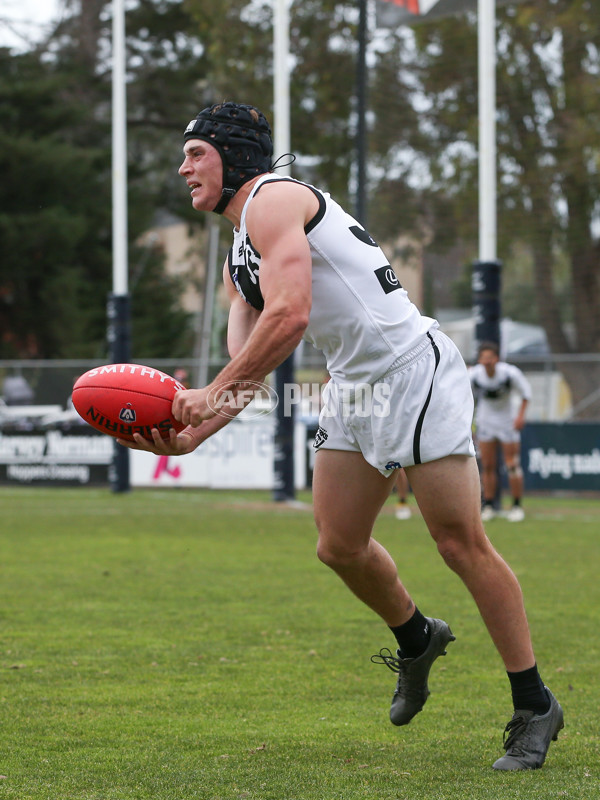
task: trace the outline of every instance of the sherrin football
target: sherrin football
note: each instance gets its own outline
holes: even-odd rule
[[[151,428],[158,428],[162,438],[168,439],[171,427],[180,432],[185,426],[173,418],[171,408],[175,393],[186,388],[171,376],[156,369],[142,365],[125,363],[100,366],[90,370],[78,378],[73,387],[72,402],[79,415],[90,425],[105,434],[125,440],[134,441],[133,434],[138,433],[152,442]]]

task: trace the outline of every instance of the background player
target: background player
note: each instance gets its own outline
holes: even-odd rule
[[[531,398],[531,386],[519,368],[499,360],[499,347],[494,342],[482,342],[478,350],[478,363],[469,370],[470,380],[476,403],[475,421],[482,471],[483,496],[482,519],[486,521],[493,519],[496,513],[494,505],[497,489],[497,459],[498,445],[502,448],[513,504],[507,515],[509,521],[517,522],[524,519],[524,512],[521,503],[523,492],[523,475],[520,459],[520,432],[524,427],[526,410]],[[515,417],[512,399],[515,392],[522,398]]]
[[[412,514],[410,507],[408,504],[409,486],[408,478],[403,468],[398,468],[396,471],[396,476],[395,485],[397,496],[397,500],[395,510],[395,517],[399,520],[407,520],[411,518]]]

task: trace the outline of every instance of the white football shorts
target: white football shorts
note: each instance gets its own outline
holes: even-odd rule
[[[388,477],[395,469],[435,460],[452,454],[475,455],[472,437],[473,397],[465,363],[453,342],[438,329],[427,333],[420,344],[400,358],[387,373],[374,384],[344,384],[332,378],[324,387],[322,408],[314,448],[361,452],[366,461]]]
[[[476,415],[476,437],[478,441],[485,442],[498,441],[502,443],[516,443],[520,442],[520,432],[515,429],[512,418],[504,415],[500,416],[496,416],[488,413],[481,413]]]

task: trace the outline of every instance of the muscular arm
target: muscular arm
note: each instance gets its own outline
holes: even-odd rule
[[[234,394],[246,382],[260,382],[295,350],[307,327],[311,305],[311,255],[304,227],[318,210],[318,202],[310,190],[298,184],[282,183],[266,186],[251,202],[247,212],[246,225],[253,244],[261,255],[260,279],[265,308],[260,312],[248,305],[233,287],[226,264],[223,274],[226,289],[231,303],[228,325],[227,339],[231,360],[209,385],[203,388],[178,392],[173,403],[173,415],[188,426],[178,436],[172,430],[170,440],[162,441],[157,430],[152,444],[137,436],[135,447],[166,455],[181,455],[190,452],[225,425],[244,408],[244,401],[220,409],[226,414],[218,414],[213,410],[217,392],[230,391]]]
[[[521,431],[525,424],[525,419],[526,411],[529,401],[525,398],[523,398],[518,412],[516,416],[513,424],[515,430]]]
[[[531,386],[522,371],[512,364],[511,369],[516,387],[522,398],[519,410],[513,423],[515,430],[521,431],[525,424],[525,420],[526,410],[529,404],[531,396]]]
[[[300,341],[308,323],[311,305],[311,254],[303,226],[316,212],[318,202],[310,190],[297,184],[283,183],[266,186],[251,202],[247,210],[246,224],[251,240],[261,256],[260,278],[264,304],[263,312],[253,314],[243,307],[247,306],[241,298],[233,297],[228,330],[228,342],[232,357],[229,363],[205,389],[177,393],[173,406],[174,415],[188,425],[196,426],[214,416],[209,404],[216,391],[234,390],[246,381],[260,382],[292,353]],[[232,283],[226,274],[226,285]]]

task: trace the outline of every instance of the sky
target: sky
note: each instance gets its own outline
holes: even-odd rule
[[[59,17],[61,8],[60,0],[0,0],[0,46],[6,46],[22,50],[27,48],[28,40],[34,42],[40,38],[49,22],[55,20]]]

